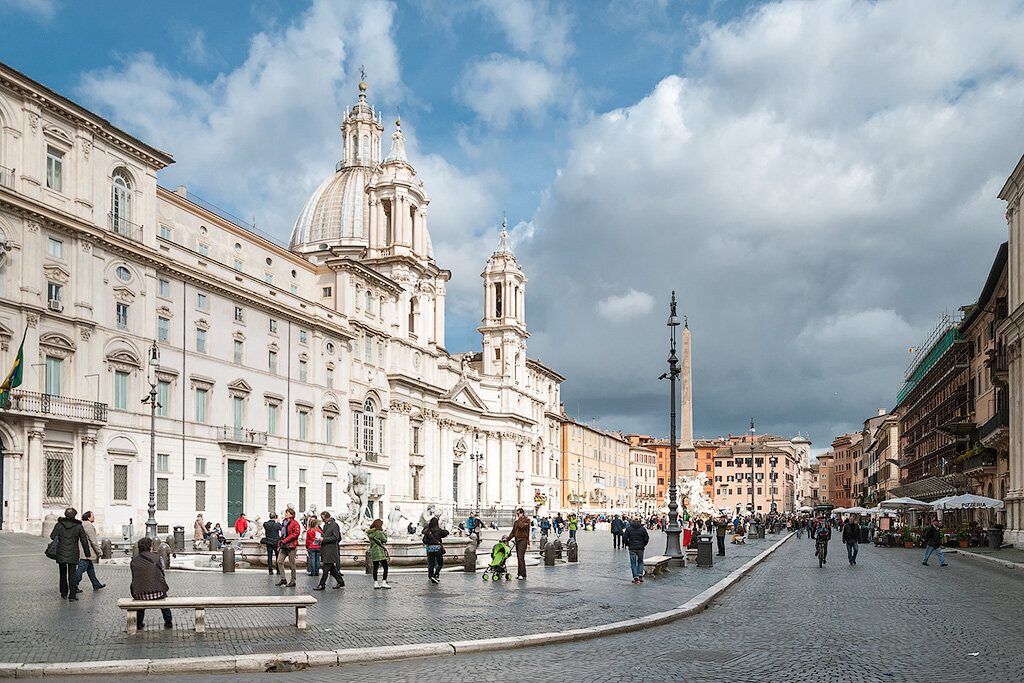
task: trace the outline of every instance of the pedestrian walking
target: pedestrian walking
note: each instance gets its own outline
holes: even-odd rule
[[[575,541],[578,525],[578,521],[576,516],[570,514],[568,518],[568,525],[569,537],[570,541]]]
[[[234,526],[235,530],[238,535],[239,539],[245,538],[246,533],[248,529],[248,522],[245,517],[244,513],[239,515]]]
[[[554,530],[556,537],[560,539],[560,535],[564,530],[565,526],[565,522],[559,511],[553,521]]]
[[[851,518],[847,519],[842,530],[842,540],[846,545],[848,553],[848,559],[851,566],[856,564],[856,559],[858,554],[859,546],[860,526]]]
[[[152,551],[153,540],[144,536],[137,543],[138,553],[132,560],[130,564],[131,578],[130,593],[134,600],[156,600],[166,598],[169,588],[166,582],[165,571],[162,558]],[[165,629],[173,626],[171,609],[161,608]],[[136,624],[138,629],[143,629],[145,610],[136,610]]]
[[[275,570],[275,559],[277,554],[280,538],[281,524],[277,519],[277,514],[274,512],[270,512],[268,521],[263,524],[264,536],[260,541],[265,545],[267,556],[268,573],[272,575]],[[277,574],[281,575],[281,569],[278,563],[276,567]]]
[[[320,541],[320,549],[322,568],[319,584],[312,590],[325,590],[328,574],[336,580],[335,590],[345,586],[344,579],[337,567],[340,562],[340,549],[339,545],[341,538],[340,528],[336,520],[332,518],[329,512],[325,510],[320,514],[323,525],[322,535]]]
[[[310,517],[308,521],[308,527],[305,540],[305,547],[307,551],[307,573],[311,576],[318,576],[320,572],[321,546],[322,531],[319,527],[319,520],[315,517]]]
[[[388,589],[392,587],[387,583],[390,554],[386,546],[387,536],[383,528],[383,519],[375,519],[367,532],[367,536],[370,543],[369,550],[369,556],[372,563],[372,568],[374,584],[374,589]],[[383,568],[383,575],[382,580],[378,580],[378,570]]]
[[[426,528],[422,533],[428,561],[428,577],[431,582],[438,584],[440,574],[443,564],[444,547],[442,542],[444,537],[448,535],[448,531],[440,528],[437,516],[431,518]]]
[[[80,559],[79,546],[81,546],[82,553],[86,558],[90,558],[90,552],[88,538],[80,520],[76,519],[77,511],[69,506],[65,511],[64,516],[59,519],[50,534],[51,543],[47,550],[47,556],[56,561],[59,571],[59,581],[61,597],[73,601],[77,601],[78,585],[76,578],[76,571]]]
[[[803,526],[801,522],[797,521],[794,526],[795,526],[796,536],[798,539],[802,538]]]
[[[278,544],[278,550],[277,561],[278,569],[282,571],[282,578],[276,585],[279,586],[296,587],[296,557],[298,541],[301,531],[300,525],[295,518],[295,511],[291,508],[286,508],[284,515],[284,520],[281,531],[281,537]],[[283,571],[288,568],[290,563],[291,578],[290,582],[285,579]]]
[[[717,520],[715,524],[716,528],[716,535],[718,550],[717,556],[725,556],[725,541],[730,525],[728,520],[724,515]]]
[[[521,580],[526,580],[526,568],[525,557],[529,542],[530,518],[526,517],[524,509],[520,507],[516,511],[517,517],[508,535],[501,540],[506,543],[510,538],[514,539],[518,565],[517,578]]]
[[[942,535],[938,519],[933,519],[931,525],[927,528],[922,536],[922,540],[926,546],[925,553],[921,564],[927,566],[929,558],[933,552],[937,554],[940,562],[940,567],[948,566],[945,560],[944,555],[941,549]]]
[[[613,536],[613,549],[618,549],[622,547],[622,535],[625,528],[625,524],[618,514],[616,514],[610,524],[610,529]]]
[[[531,517],[530,526],[530,534],[531,542],[536,541],[538,525],[537,520]]]
[[[194,525],[194,533],[193,537],[194,543],[194,548],[200,547],[199,542],[208,539],[208,534],[202,513],[198,513]]]
[[[75,580],[76,586],[80,583],[83,573],[87,573],[94,590],[102,589],[106,586],[98,580],[95,573],[94,563],[100,559],[101,553],[97,532],[94,525],[95,516],[90,510],[82,514],[82,526],[88,539],[91,557],[81,558],[76,569]]]
[[[541,536],[544,540],[548,537],[551,526],[551,521],[550,516],[547,516],[540,521],[540,526]]]
[[[632,583],[643,583],[644,567],[643,562],[644,550],[649,541],[649,534],[638,518],[633,518],[622,532],[622,539],[625,546],[629,550],[630,562],[632,574]]]

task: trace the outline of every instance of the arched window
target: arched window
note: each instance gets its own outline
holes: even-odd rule
[[[408,322],[409,334],[411,335],[415,334],[415,328],[416,312],[417,304],[415,298],[410,298],[409,311]]]
[[[365,294],[365,309],[368,314],[372,314],[372,310],[373,298],[371,293],[368,289]]]
[[[375,407],[373,401],[367,398],[364,404],[363,417],[363,448],[367,454],[376,453],[374,436],[375,428]]]
[[[354,133],[351,138],[350,149],[350,157],[353,162],[357,160],[358,154],[358,146],[357,137]]]
[[[112,177],[111,211],[113,230],[118,233],[127,234],[132,215],[131,210],[131,180],[127,173],[124,169],[119,168],[114,170]]]
[[[365,134],[362,138],[361,155],[361,160],[363,164],[368,163],[369,159],[369,138]]]

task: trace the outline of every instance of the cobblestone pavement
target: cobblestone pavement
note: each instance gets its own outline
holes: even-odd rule
[[[509,636],[596,625],[643,616],[684,603],[781,538],[774,536],[742,546],[727,546],[727,557],[712,569],[680,568],[637,587],[631,584],[627,550],[613,551],[608,531],[580,532],[580,564],[530,568],[527,582],[482,582],[480,573],[444,572],[439,586],[428,583],[425,573],[391,573],[392,590],[372,590],[372,578],[360,573],[346,573],[346,588],[314,593],[319,601],[308,613],[309,629],[296,630],[290,608],[251,608],[207,611],[207,632],[195,634],[191,609],[178,613],[173,630],[162,630],[158,613],[146,614],[148,629],[131,637],[124,633],[124,613],[116,607],[116,598],[128,596],[130,573],[127,567],[99,564],[97,574],[108,587],[95,594],[84,576],[78,603],[59,600],[56,565],[43,556],[43,539],[0,533],[0,662],[41,662],[198,656],[312,650]],[[299,570],[298,589],[275,588],[267,573],[167,572],[172,596],[276,594],[311,590],[317,581]],[[648,554],[659,554],[665,546],[664,535],[653,532]]]
[[[829,565],[819,570],[810,541],[793,538],[729,590],[705,613],[657,628],[578,643],[505,652],[351,666],[298,673],[254,676],[251,680],[313,682],[334,680],[415,681],[471,680],[476,681],[725,681],[862,683],[872,681],[926,683],[1023,681],[1024,677],[1024,621],[1020,617],[1024,586],[1020,572],[950,555],[948,568],[920,566],[920,550],[861,548],[857,566],[847,564],[843,545],[833,540]],[[237,677],[208,677],[206,681],[229,681]]]

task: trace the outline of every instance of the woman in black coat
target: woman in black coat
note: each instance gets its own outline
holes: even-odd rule
[[[438,517],[434,516],[429,522],[422,534],[428,561],[428,577],[431,582],[437,584],[443,564],[444,549],[442,544],[443,538],[450,534],[447,530],[440,528]]]
[[[76,571],[80,556],[78,548],[80,544],[86,559],[90,558],[88,537],[80,520],[76,519],[77,511],[70,507],[65,510],[65,515],[58,520],[50,535],[51,540],[57,540],[56,555],[56,561],[59,569],[61,597],[71,600],[77,600],[78,586],[76,579]]]

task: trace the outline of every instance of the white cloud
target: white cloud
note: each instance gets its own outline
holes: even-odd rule
[[[491,13],[505,34],[508,41],[513,48],[531,57],[536,56],[553,65],[559,65],[574,51],[570,36],[572,19],[562,7],[555,7],[547,0],[482,0],[482,7]]]
[[[186,57],[191,63],[202,65],[208,63],[213,57],[206,43],[206,36],[204,30],[198,28],[189,38],[186,43],[185,48]]]
[[[553,358],[569,344],[558,368],[570,378],[565,398],[585,397],[602,412],[622,411],[623,397],[630,397],[635,422],[622,427],[660,431],[661,386],[636,378],[657,377],[667,345],[662,319],[618,327],[592,315],[592,303],[609,291],[649,291],[660,307],[675,288],[692,330],[696,432],[733,432],[753,413],[766,428],[815,430],[818,443],[831,439],[830,430],[852,428],[881,407],[891,407],[903,376],[907,348],[916,344],[943,311],[975,300],[1006,229],[1002,204],[994,196],[1024,149],[1024,51],[1018,50],[1024,19],[1018,4],[913,1],[787,0],[759,6],[732,24],[704,26],[700,48],[688,57],[686,73],[667,76],[646,97],[631,106],[595,117],[575,131],[565,164],[534,219],[536,234],[519,258],[531,272],[531,352]]]
[[[538,123],[542,120],[548,109],[559,99],[562,77],[539,62],[497,55],[492,55],[486,59],[470,66],[463,78],[459,88],[461,99],[483,120],[496,128],[506,128],[521,116]]]
[[[623,322],[645,316],[653,310],[654,304],[654,299],[650,294],[630,288],[626,293],[619,295],[611,295],[598,302],[597,307],[600,315],[614,322]]]
[[[27,14],[32,15],[43,21],[48,21],[55,16],[58,8],[57,0],[3,0],[0,4],[0,10],[7,9],[23,12]]]

